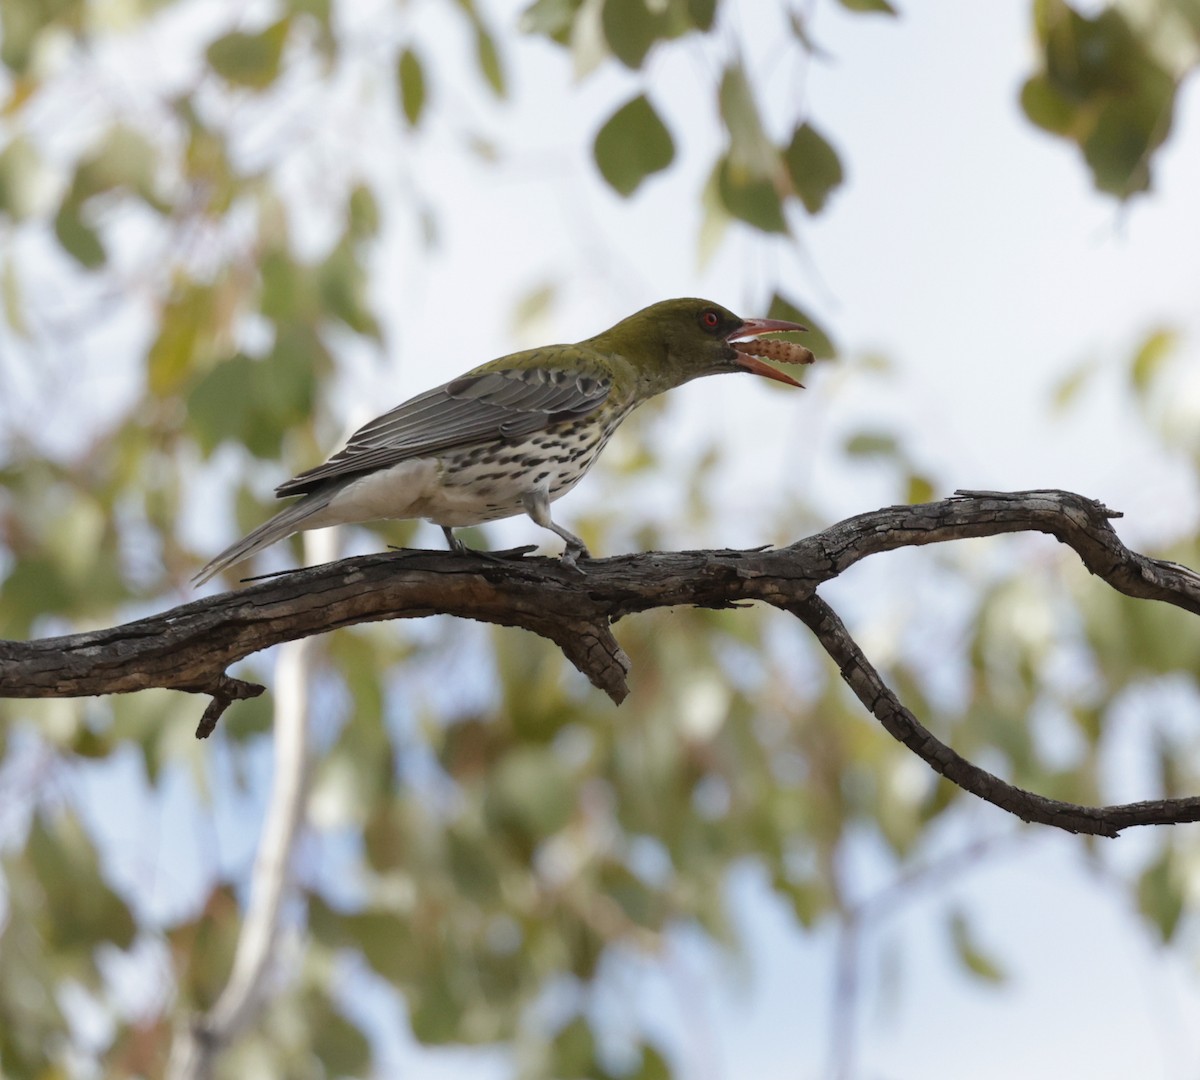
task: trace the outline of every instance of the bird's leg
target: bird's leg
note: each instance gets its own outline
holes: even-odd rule
[[[548,494],[543,490],[539,490],[523,496],[523,504],[527,514],[536,524],[557,534],[567,543],[561,558],[564,563],[577,568],[577,558],[591,559],[590,554],[582,539],[553,521],[550,514]]]
[[[454,535],[452,529],[448,526],[443,525],[441,528],[451,551],[458,553],[465,553],[471,550],[461,541]]]

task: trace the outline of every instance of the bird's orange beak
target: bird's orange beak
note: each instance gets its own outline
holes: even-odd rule
[[[774,341],[751,345],[750,341],[764,334],[788,332],[804,332],[806,327],[789,321],[768,319],[747,319],[727,337],[737,352],[734,363],[748,372],[803,389],[803,384],[759,359],[757,354],[785,363],[811,363],[814,355],[804,347],[790,342]]]

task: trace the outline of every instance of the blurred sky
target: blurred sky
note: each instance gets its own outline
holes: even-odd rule
[[[797,96],[841,152],[849,180],[825,214],[802,231],[803,253],[734,229],[705,269],[697,269],[698,198],[714,153],[718,53],[703,45],[657,51],[648,65],[648,91],[677,137],[677,166],[626,202],[604,187],[589,160],[592,137],[613,106],[643,82],[612,63],[564,95],[567,55],[541,40],[518,40],[509,57],[516,102],[498,108],[468,85],[435,84],[433,104],[449,122],[404,144],[372,147],[364,159],[380,190],[423,193],[437,205],[440,241],[432,257],[421,252],[404,212],[390,207],[388,241],[377,254],[373,289],[393,350],[385,368],[351,346],[351,374],[341,391],[348,426],[471,365],[533,340],[584,338],[644,304],[673,295],[706,295],[750,315],[761,314],[776,279],[826,323],[851,358],[876,350],[896,364],[893,378],[849,378],[832,364],[811,375],[805,394],[785,394],[752,379],[703,380],[682,389],[648,437],[681,456],[713,431],[727,438],[731,461],[721,474],[724,517],[681,543],[760,543],[775,491],[809,497],[831,520],[896,498],[890,476],[833,460],[844,436],[867,425],[896,430],[944,495],[956,487],[1069,487],[1127,512],[1118,529],[1131,545],[1163,540],[1195,526],[1199,505],[1186,471],[1159,451],[1135,425],[1123,366],[1147,331],[1162,324],[1183,328],[1192,390],[1169,405],[1183,417],[1200,418],[1195,342],[1200,341],[1200,93],[1193,82],[1182,96],[1171,140],[1155,159],[1155,193],[1123,208],[1094,194],[1078,152],[1032,128],[1019,112],[1016,93],[1030,66],[1029,4],[902,3],[902,19],[850,16],[830,2],[818,5],[812,31],[831,59],[798,67],[776,4],[749,0],[728,5],[771,106],[777,133],[796,112]],[[1115,890],[1084,868],[1077,844],[1041,829],[1021,837],[947,889],[913,892],[865,943],[857,1075],[887,1078],[1053,1076],[1184,1078],[1200,1071],[1200,994],[1187,949],[1160,951]],[[752,871],[743,871],[729,890],[750,958],[741,969],[684,931],[673,936],[662,961],[629,960],[613,973],[614,1000],[596,1006],[619,1018],[623,1008],[663,1034],[687,1080],[825,1076],[835,941],[829,933],[801,934]],[[382,999],[368,994],[355,1004],[387,1046],[384,1074],[418,1079],[502,1076],[502,1057],[415,1049]],[[998,990],[965,979],[942,929],[947,904],[973,911],[981,937],[1013,977]],[[198,839],[197,864],[245,865],[248,827],[269,772],[266,761],[249,803],[215,804],[214,832]],[[407,30],[419,41],[470,48],[456,16],[411,4]],[[1047,399],[1068,370],[1093,359],[1100,375],[1065,421],[1052,419]],[[514,301],[542,282],[562,282],[556,305],[520,339],[509,331]],[[155,813],[164,901],[189,889],[178,835]],[[1006,816],[981,806],[945,842],[946,849],[1014,832]],[[396,7],[367,3],[346,14],[364,49]],[[496,166],[463,155],[459,134],[486,131],[506,153]],[[598,475],[562,503],[561,518],[618,493]],[[301,191],[339,163],[319,150],[290,177]],[[344,132],[349,144],[369,129],[371,111],[395,108],[382,89],[361,103],[362,127]],[[531,539],[529,523],[515,520],[489,532],[497,546]],[[512,26],[524,3],[492,0],[493,25]],[[169,815],[191,798],[183,781],[163,802]],[[864,891],[883,863],[862,851]],[[312,101],[314,126],[344,104]],[[1117,840],[1136,865],[1138,839]],[[307,239],[321,244],[319,214]]]

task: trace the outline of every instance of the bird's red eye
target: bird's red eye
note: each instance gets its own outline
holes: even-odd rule
[[[718,313],[712,309],[706,309],[701,315],[701,323],[704,328],[710,331],[716,330],[720,323],[720,318]]]

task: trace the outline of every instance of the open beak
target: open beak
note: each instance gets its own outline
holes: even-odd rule
[[[813,354],[804,347],[793,343],[780,341],[752,344],[753,340],[764,334],[787,332],[804,332],[806,327],[789,321],[768,319],[747,319],[727,337],[737,354],[733,362],[743,370],[793,386],[803,388],[803,384],[759,359],[757,353],[785,363],[808,363],[813,361]]]

